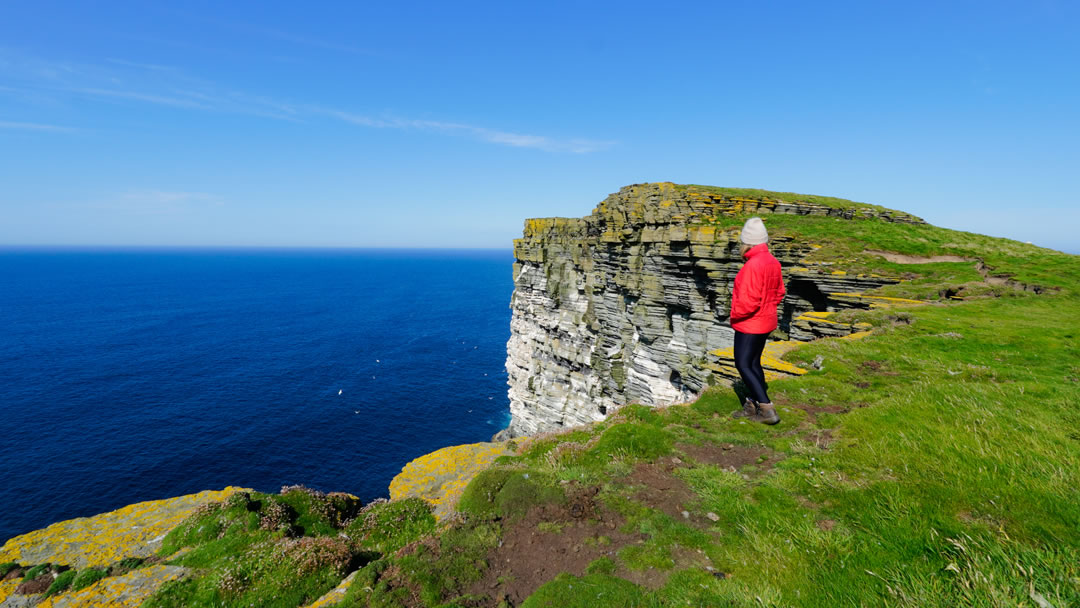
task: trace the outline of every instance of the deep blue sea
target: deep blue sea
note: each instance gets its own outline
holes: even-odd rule
[[[285,484],[302,484],[324,491],[347,491],[367,500],[386,495],[389,482],[407,461],[447,445],[487,440],[509,422],[504,361],[509,330],[512,252],[508,251],[372,250],[76,250],[0,249],[0,541],[57,521],[108,511],[131,503],[235,485],[276,493]]]

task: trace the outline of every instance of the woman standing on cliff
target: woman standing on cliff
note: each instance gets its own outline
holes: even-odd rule
[[[777,307],[786,295],[779,262],[769,251],[767,231],[761,218],[753,217],[746,221],[740,235],[742,257],[747,260],[735,278],[730,315],[731,327],[735,330],[734,345],[734,363],[749,393],[743,404],[743,409],[733,413],[733,417],[743,417],[770,425],[778,423],[780,419],[766,392],[767,388],[760,360],[768,335],[778,327]]]

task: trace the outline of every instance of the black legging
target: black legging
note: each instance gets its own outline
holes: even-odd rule
[[[760,359],[769,334],[751,334],[735,331],[734,342],[734,360],[736,368],[748,390],[750,398],[759,403],[771,403],[767,393],[767,387]]]

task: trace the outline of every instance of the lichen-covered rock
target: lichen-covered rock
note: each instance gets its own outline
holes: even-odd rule
[[[482,470],[486,468],[498,457],[512,452],[508,442],[487,442],[446,447],[418,458],[406,464],[401,473],[394,477],[389,488],[391,500],[412,497],[419,497],[434,505],[433,514],[440,520],[451,512],[468,483]]]
[[[0,601],[0,608],[32,608],[37,606],[43,598],[43,594],[36,594],[32,595],[11,595]]]
[[[869,330],[872,326],[867,323],[850,323],[840,322],[829,318],[834,313],[826,311],[822,312],[810,311],[802,314],[792,320],[789,335],[796,340],[805,341],[827,337],[841,337],[854,333]]]
[[[344,579],[333,589],[305,608],[327,608],[334,606],[342,601],[358,571],[354,571]]]
[[[103,579],[84,589],[51,597],[38,604],[37,608],[94,608],[98,607],[119,608],[124,607],[133,608],[138,606],[167,582],[180,579],[187,574],[188,569],[177,566],[156,565],[138,569],[122,575]]]
[[[785,353],[798,346],[798,341],[774,341],[766,344],[761,357],[761,363],[765,376],[766,381],[772,381],[779,378],[802,375],[808,371],[781,359]],[[734,363],[734,350],[732,346],[709,352],[707,367],[719,376],[732,381],[740,377]]]
[[[860,308],[864,309],[889,308],[900,305],[919,305],[927,303],[919,300],[869,295],[855,292],[853,293],[828,293],[829,297],[833,304],[833,311],[848,308]]]
[[[15,604],[7,602],[22,581],[21,579],[12,579],[14,580],[0,581],[0,608],[7,608]]]
[[[629,186],[603,200],[590,216],[581,219],[549,218],[526,220],[523,238],[515,240],[514,288],[507,366],[512,422],[504,437],[526,435],[600,420],[613,408],[626,404],[664,405],[691,400],[707,386],[732,378],[722,352],[732,346],[734,333],[728,321],[733,281],[742,265],[737,232],[716,229],[716,218],[744,213],[822,215],[846,219],[874,217],[888,221],[922,223],[919,218],[873,206],[833,207],[812,202],[733,196],[723,191],[661,183]],[[842,270],[811,265],[804,260],[817,247],[813,244],[775,236],[769,248],[782,264],[788,295],[779,311],[781,329],[800,341],[829,333],[825,322],[792,323],[806,313],[870,307],[873,301],[858,297],[859,293],[898,281],[889,277],[850,274]],[[771,369],[773,374],[798,373],[778,359]]]
[[[228,487],[220,491],[208,491],[174,498],[136,503],[108,513],[59,522],[42,529],[12,538],[0,548],[0,563],[15,562],[26,565],[49,563],[60,564],[79,569],[90,567],[106,567],[126,557],[148,557],[158,549],[165,534],[189,515],[200,505],[223,500],[242,488]]]

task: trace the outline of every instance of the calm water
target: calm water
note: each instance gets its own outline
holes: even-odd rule
[[[332,250],[311,251],[203,250],[49,251],[0,249],[0,422],[0,540],[64,519],[107,511],[135,502],[236,485],[276,492],[282,485],[301,483],[321,490],[351,492],[366,500],[387,494],[388,483],[407,461],[443,446],[486,440],[509,422],[504,361],[509,329],[512,254],[508,251]]]

